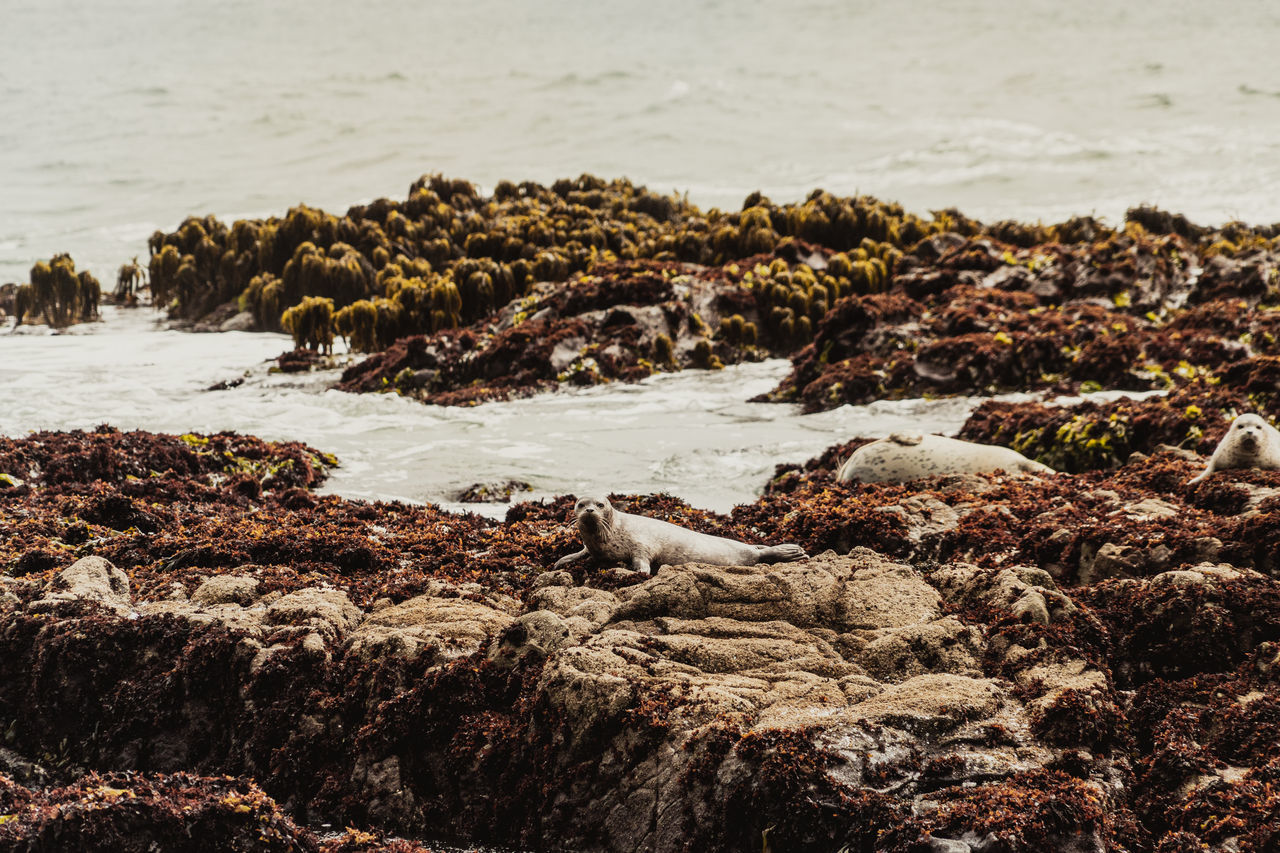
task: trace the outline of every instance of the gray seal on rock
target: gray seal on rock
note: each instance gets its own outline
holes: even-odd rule
[[[1189,481],[1187,485],[1193,485],[1203,480],[1216,471],[1226,469],[1257,468],[1280,469],[1280,431],[1256,414],[1242,414],[1235,418],[1227,432],[1220,441],[1214,451],[1207,466],[1203,472]]]
[[[659,566],[698,563],[731,566],[751,566],[759,564],[794,561],[808,557],[803,549],[794,543],[775,546],[753,545],[726,538],[701,533],[659,520],[615,510],[607,499],[602,497],[582,497],[575,505],[576,524],[584,545],[583,550],[562,558],[554,564],[557,569],[589,555],[601,560],[627,562],[632,569],[648,574]]]
[[[1007,472],[1041,474],[1054,473],[1053,469],[1006,447],[979,444],[940,436],[915,433],[894,433],[887,438],[874,441],[858,449],[839,469],[837,478],[842,481],[858,481],[864,483],[901,482],[943,475],[992,472],[1003,469]]]

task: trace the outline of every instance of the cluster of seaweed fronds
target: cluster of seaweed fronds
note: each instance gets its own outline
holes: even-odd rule
[[[983,226],[952,211],[941,211],[929,220],[868,196],[843,198],[818,190],[800,203],[776,205],[756,192],[747,198],[741,211],[700,210],[681,196],[656,194],[623,180],[606,181],[590,175],[551,184],[500,182],[487,198],[470,182],[433,175],[414,181],[404,202],[384,199],[351,208],[341,217],[300,204],[281,218],[236,221],[229,226],[212,217],[188,218],[172,233],[156,232],[151,239],[150,279],[154,302],[176,318],[192,320],[235,298],[265,329],[281,328],[281,314],[308,296],[332,299],[335,323],[343,308],[357,301],[393,300],[398,278],[432,294],[430,307],[401,300],[399,315],[382,323],[407,335],[471,324],[527,292],[532,282],[560,280],[616,261],[657,260],[720,266],[758,255],[769,255],[796,243],[817,247],[813,280],[787,281],[793,271],[772,269],[761,286],[775,333],[802,343],[821,312],[844,292],[868,292],[884,288],[902,251],[926,237],[949,231],[979,235]],[[360,333],[360,345],[382,349],[392,341]],[[397,310],[383,305],[381,314],[394,315]],[[1090,237],[1096,231],[1074,229]]]
[[[90,321],[98,316],[101,288],[97,279],[87,269],[78,272],[70,255],[64,253],[53,256],[50,260],[37,262],[30,271],[30,283],[18,286],[14,299],[14,312],[17,324],[25,322],[43,322],[55,328],[62,328],[76,323]]]

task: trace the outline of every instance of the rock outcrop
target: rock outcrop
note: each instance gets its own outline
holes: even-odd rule
[[[727,517],[691,508],[668,496],[616,497],[625,508],[722,536],[795,540],[816,556],[799,563],[757,567],[667,566],[651,577],[587,561],[570,571],[538,571],[573,547],[569,499],[512,506],[504,523],[427,507],[345,501],[305,490],[324,470],[315,451],[230,436],[178,438],[106,431],[0,439],[0,467],[23,481],[0,490],[0,774],[0,842],[22,849],[50,836],[90,845],[113,825],[146,842],[192,831],[240,845],[242,805],[299,849],[416,849],[387,835],[535,849],[988,851],[1002,850],[1269,851],[1280,835],[1272,778],[1280,753],[1280,594],[1276,555],[1278,471],[1229,471],[1187,489],[1203,462],[1185,450],[1157,447],[1114,468],[1028,480],[976,474],[903,485],[847,485],[832,479],[840,444]],[[312,837],[307,826],[352,826],[342,839]]]
[[[771,830],[801,846],[846,838],[839,822],[800,820],[823,810],[812,797],[837,797],[843,814],[853,802],[927,829],[940,808],[938,793],[1035,778],[1044,797],[1065,796],[1051,770],[1062,754],[1036,728],[1070,692],[1111,697],[1108,675],[1083,660],[1037,655],[1018,645],[993,646],[981,627],[945,611],[984,605],[1039,626],[1076,612],[1044,572],[945,566],[928,576],[864,548],[843,557],[829,551],[803,562],[760,567],[666,566],[649,580],[613,591],[572,585],[568,572],[543,575],[523,611],[515,600],[438,582],[430,593],[363,611],[338,589],[318,587],[264,594],[253,576],[221,575],[206,579],[188,598],[131,604],[103,594],[120,571],[101,558],[62,572],[42,595],[10,611],[9,656],[49,661],[43,668],[9,667],[3,692],[28,737],[61,744],[93,720],[92,749],[69,749],[68,761],[132,771],[269,774],[268,792],[302,814],[341,812],[398,832],[444,831],[515,843],[609,850],[677,850],[696,840],[707,849],[739,849]],[[1112,803],[1115,793],[1101,778],[1069,782],[1074,795]],[[1072,829],[1100,839],[1113,830],[1100,815]],[[87,665],[83,655],[106,637],[114,637],[111,657]],[[989,674],[993,655],[1010,669],[1004,678]]]

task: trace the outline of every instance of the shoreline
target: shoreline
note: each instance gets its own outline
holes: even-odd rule
[[[640,256],[593,261],[572,243],[518,262],[453,256],[428,228],[418,246],[440,260],[385,258],[382,295],[283,322],[320,350],[343,309],[348,337],[373,353],[345,370],[340,385],[373,393],[328,395],[328,418],[374,452],[348,463],[398,470],[453,419],[463,430],[424,457],[437,469],[492,455],[510,472],[487,485],[514,497],[502,520],[407,503],[354,501],[321,492],[338,462],[308,431],[322,358],[291,349],[270,373],[184,398],[184,429],[200,409],[248,400],[253,416],[279,405],[302,442],[214,432],[54,432],[0,439],[0,724],[0,843],[27,844],[52,832],[84,846],[202,835],[234,850],[258,843],[328,853],[425,849],[407,838],[443,838],[528,849],[885,850],[1265,851],[1280,837],[1275,719],[1280,708],[1280,469],[1227,469],[1193,482],[1239,412],[1280,418],[1280,237],[1254,229],[1206,232],[1172,214],[1138,210],[1120,233],[1085,220],[1056,226],[981,225],[951,212],[922,224],[878,202],[817,196],[798,208],[755,203],[706,237],[679,217],[672,235],[632,209],[651,237],[601,236]],[[572,415],[638,470],[645,457],[627,423],[648,409],[656,429],[745,431],[750,408],[797,421],[820,446],[799,464],[759,437],[772,471],[745,473],[711,441],[702,467],[659,472],[681,481],[745,477],[763,493],[717,514],[662,493],[572,484],[545,501],[520,501],[518,459],[535,456]],[[665,565],[651,576],[599,561],[551,568],[580,545],[568,519],[576,491],[609,491],[618,509],[752,544],[798,544],[810,557],[774,566]],[[1033,477],[985,473],[861,485],[836,480],[837,465],[889,423],[857,418],[877,406],[905,421],[893,431],[923,431],[923,401],[957,418],[960,438],[1016,450],[1054,470]],[[358,288],[381,246],[299,242],[280,272],[255,275],[258,310],[304,279]],[[278,223],[236,224],[223,235],[240,254],[281,248],[269,230],[374,228],[300,208]],[[70,345],[110,348],[110,335],[7,341],[12,347],[51,343],[46,364],[15,375],[35,388],[87,369]],[[99,368],[102,387],[151,373],[157,397],[193,384],[188,361],[159,376],[152,356]],[[231,278],[197,280],[222,225],[189,222],[205,261],[177,259],[173,287],[224,287]],[[381,222],[404,230],[489,203],[438,183],[455,201],[422,208],[414,226],[388,201]],[[232,342],[278,353],[283,336],[169,334],[144,339],[218,351]],[[437,324],[401,337],[379,332],[378,313]],[[661,253],[721,251],[763,250],[743,258],[659,259]],[[501,231],[478,229],[463,241],[487,253]],[[566,456],[585,468],[582,437],[568,436]],[[676,204],[615,187],[631,205]],[[817,244],[776,230],[777,226],[857,248]],[[306,826],[352,827],[322,840]],[[163,234],[155,258],[178,256]],[[525,194],[560,209],[540,187]],[[374,444],[381,429],[404,446]]]
[[[619,497],[620,508],[751,541],[800,541],[814,557],[801,563],[746,569],[667,567],[651,578],[598,565],[557,573],[545,568],[578,545],[565,519],[573,498],[513,506],[503,523],[398,504],[373,504],[313,495],[328,466],[312,449],[235,436],[156,436],[108,431],[0,440],[0,459],[30,479],[0,492],[6,530],[0,621],[7,625],[0,708],[18,736],[0,755],[16,820],[0,825],[0,839],[62,824],[51,803],[90,803],[103,821],[128,803],[208,802],[199,813],[233,836],[243,812],[307,850],[424,849],[388,836],[472,838],[475,842],[615,849],[627,833],[642,832],[657,850],[696,837],[710,849],[735,849],[767,828],[801,850],[860,839],[858,827],[907,820],[884,849],[910,851],[916,831],[947,839],[985,827],[1019,850],[1054,849],[1081,835],[1144,850],[1158,814],[1218,815],[1259,832],[1270,824],[1233,804],[1264,769],[1256,763],[1243,780],[1224,779],[1212,800],[1148,770],[1111,791],[1119,772],[1144,760],[1127,727],[1155,725],[1166,693],[1192,691],[1225,726],[1239,706],[1205,691],[1255,691],[1258,714],[1271,706],[1267,651],[1280,636],[1280,590],[1269,542],[1280,471],[1224,472],[1193,490],[1183,485],[1204,463],[1186,452],[1157,447],[1168,431],[1120,467],[1035,479],[973,474],[905,485],[845,485],[830,479],[844,445],[777,476],[761,500],[718,516],[661,496]],[[372,847],[326,847],[301,825],[342,822]],[[665,819],[626,806],[636,789],[685,804]],[[560,813],[520,781],[534,772],[582,813]],[[823,818],[805,807],[814,786],[852,800]],[[175,819],[154,812],[130,831],[162,838]],[[1185,404],[1155,399],[1112,404],[1155,413]],[[581,761],[621,774],[580,786]],[[53,670],[28,667],[73,635]],[[1215,617],[1173,631],[1189,605]],[[243,698],[220,711],[207,706],[207,690]],[[928,819],[898,811],[921,801],[940,804]],[[97,839],[109,824],[86,821],[75,832]],[[851,747],[873,731],[894,746]],[[267,772],[281,749],[295,772]],[[212,776],[229,773],[237,787],[233,797]],[[1067,815],[1048,810],[1050,802],[1075,803]],[[724,673],[718,655],[741,661]]]

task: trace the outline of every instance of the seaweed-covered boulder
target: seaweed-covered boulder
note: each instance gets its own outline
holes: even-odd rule
[[[88,775],[70,785],[49,789],[26,789],[0,775],[0,848],[17,851],[74,850],[90,853],[140,853],[157,850],[183,850],[212,853],[319,853],[322,847],[315,835],[289,818],[272,798],[251,782],[220,777],[212,778],[183,774],[166,775],[109,773]]]
[[[540,783],[546,791],[527,839],[582,849],[684,850],[691,842],[711,849],[740,849],[772,831],[776,843],[810,848],[821,838],[838,843],[870,842],[870,815],[905,817],[913,802],[931,802],[937,789],[1040,773],[1055,757],[1031,735],[1035,709],[1007,684],[983,674],[984,641],[981,632],[941,613],[945,598],[915,570],[862,549],[847,557],[828,553],[803,563],[751,568],[692,565],[664,568],[651,579],[609,594],[567,586],[550,577],[538,592],[540,602],[565,612],[617,598],[609,619],[581,636],[586,619],[536,609],[518,620],[488,653],[512,660],[529,644],[542,664],[527,700],[533,717],[509,739],[492,730],[474,759],[452,752],[452,774],[477,781],[468,796],[502,797],[487,756],[541,754]],[[422,786],[421,757],[396,750],[363,754],[359,779],[377,779],[380,790],[404,789],[389,814],[402,815],[408,795],[419,805],[440,791]],[[1107,801],[1111,795],[1096,787],[1089,795]],[[1095,815],[1085,828],[1095,832],[1102,819]],[[843,802],[831,813],[818,803]]]
[[[323,846],[372,851],[388,833],[541,849],[874,850],[1269,850],[1276,845],[1280,643],[1280,471],[1232,470],[1188,489],[1199,447],[1246,395],[1207,382],[1141,407],[1074,411],[1119,439],[1124,423],[1137,443],[1123,464],[1032,481],[986,475],[855,486],[834,481],[835,462],[853,443],[838,444],[729,517],[695,509],[665,495],[630,498],[632,508],[717,535],[798,542],[816,556],[799,565],[666,567],[651,578],[597,567],[538,572],[573,546],[566,499],[513,506],[505,523],[406,504],[373,504],[307,493],[326,467],[316,451],[227,435],[170,437],[106,431],[0,440],[0,466],[24,482],[0,492],[0,554],[13,576],[0,576],[0,735],[0,815],[22,815],[0,827],[26,833],[52,811],[126,809],[120,794],[103,795],[85,771],[114,774],[107,786],[204,808],[179,786],[163,788],[155,774],[190,773],[220,782],[218,798],[257,787],[294,821],[354,827]],[[149,842],[178,812],[142,805],[132,835]],[[1254,359],[1249,395],[1264,394],[1272,364]],[[1031,429],[1046,410],[1013,408],[1005,419]],[[108,557],[115,570],[92,561],[71,572],[69,555]],[[1001,410],[990,407],[981,424],[998,434]],[[1156,442],[1186,436],[1184,449]]]

